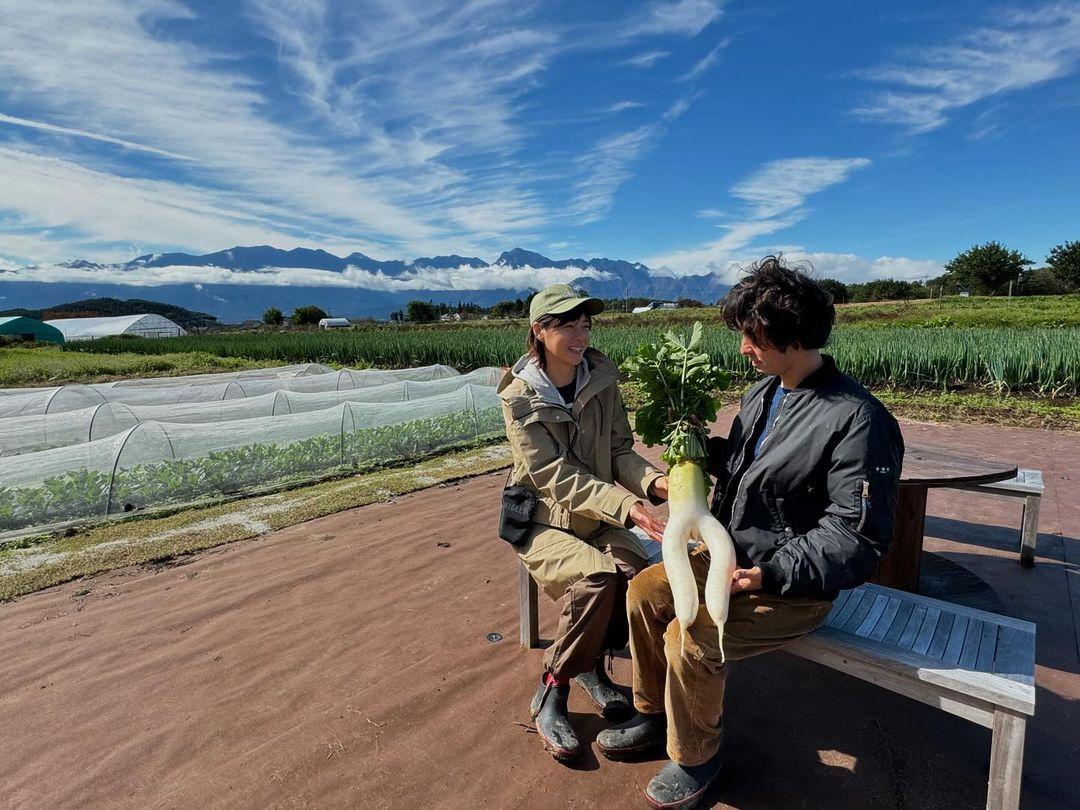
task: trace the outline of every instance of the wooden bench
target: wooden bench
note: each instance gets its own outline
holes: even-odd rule
[[[958,484],[949,487],[975,492],[1002,499],[1022,499],[1023,505],[1020,551],[1020,565],[1033,568],[1041,500],[1044,490],[1043,476],[1041,471],[1037,470],[1020,469],[1014,479],[987,484],[962,485]]]
[[[992,729],[991,757],[986,808],[994,810],[1015,810],[1019,805],[1026,721],[1034,712],[1035,624],[872,584],[840,593],[824,626],[789,646],[784,651],[825,665]],[[519,562],[520,634],[522,647],[535,647],[539,642],[536,584],[523,564]]]

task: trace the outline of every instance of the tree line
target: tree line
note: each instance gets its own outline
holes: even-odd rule
[[[836,303],[915,299],[967,293],[989,296],[1011,294],[1027,296],[1065,294],[1080,291],[1080,241],[1063,242],[1050,250],[1043,267],[1030,269],[1034,262],[1021,253],[995,241],[966,249],[944,265],[942,275],[923,281],[910,281],[887,278],[858,283],[846,283],[830,278],[820,279],[818,283],[831,293]]]

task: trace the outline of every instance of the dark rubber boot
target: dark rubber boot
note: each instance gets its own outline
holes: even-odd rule
[[[633,710],[627,698],[622,692],[618,691],[604,670],[601,662],[593,671],[580,674],[575,677],[575,681],[585,690],[596,707],[606,719],[614,721],[624,720],[631,716]]]
[[[530,713],[543,746],[558,761],[571,761],[577,759],[582,753],[582,748],[572,725],[567,715],[567,701],[569,693],[569,685],[546,685],[542,680],[530,706]]]
[[[601,731],[596,738],[597,746],[602,754],[609,759],[625,759],[664,746],[666,739],[666,717],[665,713],[647,714],[638,713],[631,719],[623,723]]]
[[[696,766],[681,766],[670,760],[651,781],[644,791],[646,799],[651,806],[660,810],[670,810],[674,808],[688,808],[694,806],[703,796],[719,774],[723,755],[719,752],[706,762]]]

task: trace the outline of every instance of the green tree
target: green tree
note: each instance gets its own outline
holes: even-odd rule
[[[966,251],[962,252],[945,265],[946,274],[954,281],[978,294],[994,295],[1006,292],[1010,281],[1017,281],[1026,266],[1033,263],[1022,254],[993,241],[980,245],[975,245]]]
[[[1049,267],[1041,267],[1025,273],[1024,279],[1018,288],[1017,293],[1026,296],[1055,295],[1070,293],[1074,288]]]
[[[328,317],[326,312],[317,306],[311,305],[296,307],[290,317],[290,321],[294,326],[315,325],[323,318]]]
[[[279,326],[284,323],[284,316],[281,310],[275,307],[270,307],[263,313],[262,320],[264,324],[275,326]]]
[[[1052,249],[1047,257],[1047,265],[1057,277],[1072,287],[1080,288],[1080,241],[1063,242]]]
[[[406,319],[411,322],[418,323],[428,323],[436,320],[436,307],[430,302],[426,302],[418,300],[413,300],[408,302],[406,309]]]
[[[677,298],[676,303],[677,307],[682,308],[702,308],[706,306],[704,303],[696,299],[683,297],[685,298]]]
[[[829,278],[817,280],[818,285],[832,296],[834,304],[840,304],[847,303],[850,299],[847,285],[838,280]]]

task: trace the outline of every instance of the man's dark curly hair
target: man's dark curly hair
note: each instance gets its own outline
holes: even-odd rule
[[[826,344],[836,317],[832,297],[807,275],[786,265],[778,256],[768,256],[750,266],[747,274],[727,293],[722,302],[724,322],[728,327],[749,337],[757,346],[785,351],[789,348],[820,349]]]

